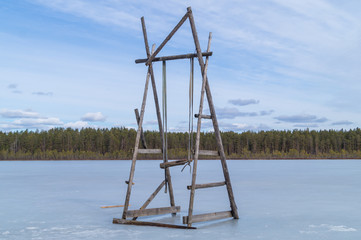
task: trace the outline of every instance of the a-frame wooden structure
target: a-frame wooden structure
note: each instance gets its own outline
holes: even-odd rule
[[[138,126],[129,179],[126,183],[128,184],[122,219],[114,218],[113,223],[156,226],[178,228],[193,228],[192,223],[225,218],[239,218],[236,204],[235,202],[221,137],[207,76],[208,58],[213,54],[210,51],[211,33],[208,42],[207,52],[202,53],[191,8],[189,6],[186,13],[179,22],[155,51],[153,46],[152,53],[150,53],[145,23],[143,16],[141,20],[147,59],[138,59],[135,63],[145,63],[148,68],[142,104],[140,114],[136,111]],[[163,135],[163,129],[153,69],[153,62],[158,61],[165,61],[177,59],[192,58],[197,58],[201,69],[202,77],[201,99],[198,113],[194,115],[197,119],[197,128],[193,159],[192,185],[186,187],[190,190],[190,197],[188,215],[183,217],[183,222],[186,226],[180,225],[164,224],[151,222],[137,221],[137,217],[170,213],[175,214],[180,211],[180,207],[175,205],[172,182],[169,167],[186,164],[188,160],[169,161],[165,156],[160,167],[165,169],[165,179],[157,188],[146,201],[139,210],[128,210],[134,175],[136,161],[138,154],[146,153],[149,154],[153,153],[158,154],[164,152],[164,149],[147,149],[143,135],[142,126],[149,82],[151,80],[158,121],[161,140],[164,142]],[[221,212],[209,213],[197,215],[193,215],[193,207],[195,191],[196,189],[213,187],[226,186],[230,203],[230,210]],[[189,20],[197,54],[188,54],[172,56],[156,57],[160,51],[187,19]],[[196,184],[197,170],[197,163],[200,155],[206,155],[219,156],[224,174],[224,181],[220,182],[201,184]],[[212,120],[218,151],[203,150],[199,150],[200,140],[201,122],[202,118]],[[170,200],[170,207],[154,208],[146,208],[157,194],[165,185],[168,189]],[[204,95],[206,94],[210,111],[210,115],[204,115],[203,111]],[[143,149],[139,148],[140,141],[142,139]],[[205,63],[203,58],[205,55],[206,58]],[[127,218],[133,218],[129,221]]]

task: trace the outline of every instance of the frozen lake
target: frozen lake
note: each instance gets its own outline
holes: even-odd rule
[[[185,239],[276,239],[361,239],[361,160],[274,160],[238,161],[232,159],[228,164],[240,218],[239,220],[225,220],[193,224],[198,230],[188,230],[112,224],[113,217],[121,218],[122,208],[101,209],[100,206],[124,204],[126,185],[124,181],[128,179],[131,161],[66,161],[0,162],[0,239]],[[164,171],[159,168],[160,161],[137,161],[133,190],[130,201],[132,210],[139,208],[164,178]],[[191,176],[188,168],[181,172],[181,167],[175,167],[171,169],[176,205],[181,205],[181,212],[174,219],[169,215],[138,218],[145,221],[158,221],[168,223],[181,223],[181,216],[187,215],[189,192],[185,186],[190,184]],[[196,190],[194,214],[229,210],[229,203],[225,187]],[[199,161],[197,183],[223,181],[220,161]],[[162,190],[148,207],[162,207],[169,206],[168,196]]]

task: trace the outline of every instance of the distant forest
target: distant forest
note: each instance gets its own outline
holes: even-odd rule
[[[0,160],[71,160],[90,159],[131,159],[136,135],[135,129],[120,128],[102,129],[84,128],[80,130],[68,128],[56,128],[46,131],[32,131],[0,132]],[[230,159],[361,159],[361,130],[357,128],[352,130],[324,130],[320,131],[310,130],[276,131],[244,132],[240,133],[232,132],[221,132],[226,155]],[[169,132],[168,137],[168,154],[170,159],[181,159],[187,157],[188,133],[176,132]],[[210,132],[201,134],[200,149],[209,150],[217,150],[214,134]],[[145,131],[144,134],[148,148],[162,148],[158,131]],[[141,154],[138,159],[162,159],[161,155]]]

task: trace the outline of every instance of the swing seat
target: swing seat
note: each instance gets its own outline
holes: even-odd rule
[[[176,166],[183,165],[189,162],[188,161],[187,159],[183,160],[179,160],[160,163],[160,168],[164,169],[165,168]]]

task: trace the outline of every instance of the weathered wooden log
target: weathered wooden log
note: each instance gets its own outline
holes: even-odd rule
[[[202,113],[201,118],[204,119],[212,119],[212,116],[210,115],[203,115]],[[195,114],[194,117],[197,118],[199,117],[199,114]]]
[[[156,85],[155,79],[153,71],[153,63],[149,64],[149,70],[151,74],[151,80],[153,92],[154,99],[156,110],[158,123],[161,142],[163,145],[163,131],[162,120],[160,112],[160,110]],[[175,203],[173,189],[172,181],[169,169],[165,168],[166,183],[168,187],[169,191],[169,195],[170,201],[171,206],[175,206]],[[141,20],[143,34],[146,51],[147,56],[149,59],[150,55],[149,47],[146,28],[144,17],[142,17]],[[167,159],[163,159],[164,163],[165,162],[169,161]]]
[[[191,53],[187,54],[177,55],[167,56],[157,57],[153,58],[152,62],[165,61],[172,60],[185,59],[197,57],[197,54]],[[136,59],[135,62],[136,64],[143,63],[147,62],[148,59],[147,58],[145,59]],[[213,52],[203,52],[202,54],[204,57],[207,56],[212,56]]]
[[[186,164],[188,161],[189,160],[175,160],[177,161],[173,161],[162,163],[160,163],[160,168],[162,168],[162,169],[175,166],[182,165]]]
[[[201,67],[202,79],[201,97],[200,102],[198,114],[202,115],[203,109],[205,90],[207,79],[208,57],[206,57],[205,65],[204,63],[197,33],[194,21],[192,11],[190,6],[187,9],[189,21],[191,26],[192,33],[197,53],[198,62]],[[197,170],[197,163],[199,155],[200,136],[201,122],[201,118],[198,118],[197,125],[197,129],[195,149],[194,159],[193,163],[192,182],[192,186],[190,194],[190,198],[188,212],[188,226],[190,227],[192,223],[192,219],[194,199]],[[210,52],[210,45],[212,36],[210,32],[208,40],[207,52]]]
[[[209,183],[201,184],[197,184],[195,185],[195,189],[207,188],[214,187],[222,186],[226,185],[226,182],[224,181],[220,182]],[[187,188],[189,190],[191,190],[191,185],[188,185]]]
[[[212,156],[219,156],[219,152],[218,151],[208,150],[199,150],[199,155]]]
[[[191,227],[180,225],[167,224],[163,223],[153,222],[137,221],[133,220],[127,220],[123,219],[113,218],[113,224],[119,224],[136,225],[147,226],[164,227],[170,228],[185,229],[196,229],[196,227]]]
[[[204,77],[206,77],[206,83],[205,90],[206,92],[211,115],[213,116],[212,120],[214,128],[218,149],[220,154],[221,162],[225,179],[227,186],[227,190],[229,198],[233,216],[237,220],[239,217],[237,207],[234,197],[233,191],[230,178],[223,146],[217,119],[212,97],[207,76],[204,74],[207,70],[207,62],[208,58],[206,58],[206,62],[204,65],[203,59],[200,54],[201,52],[198,38],[196,29],[192,12],[191,7],[188,7],[187,10],[189,15],[189,19],[192,31],[193,36],[197,51],[199,63]],[[191,218],[191,210],[190,215]]]
[[[230,211],[225,211],[221,212],[217,212],[204,214],[194,215],[192,217],[192,222],[187,221],[189,220],[188,216],[183,216],[183,224],[189,224],[199,222],[215,220],[227,218],[232,218],[232,212]]]
[[[138,154],[161,154],[162,152],[162,150],[160,149],[138,149]]]
[[[171,206],[171,207],[153,208],[146,209],[132,210],[127,211],[126,216],[128,218],[138,217],[143,216],[160,215],[170,213],[175,213],[180,211],[180,206]]]
[[[145,108],[147,97],[149,81],[151,74],[150,70],[152,69],[149,66],[148,70],[146,80],[141,108],[140,116],[137,133],[135,143],[135,149],[133,153],[131,168],[128,182],[131,183],[133,182],[135,168],[138,152],[142,126],[144,117]],[[126,219],[126,214],[128,210],[130,197],[132,188],[132,184],[128,184],[128,186],[124,205],[122,217],[124,219]],[[152,52],[154,52],[155,45],[153,45]]]

